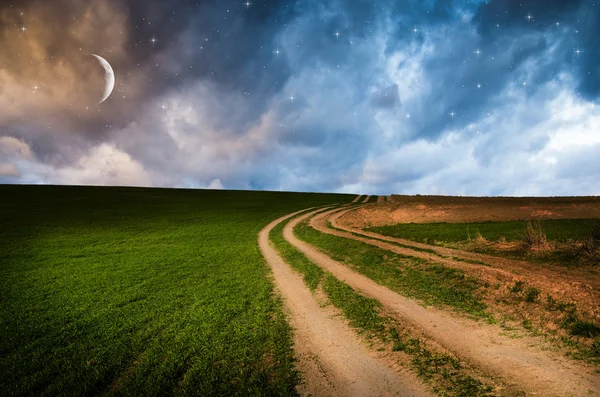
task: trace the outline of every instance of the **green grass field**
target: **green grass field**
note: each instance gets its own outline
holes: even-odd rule
[[[0,243],[0,390],[2,395],[215,395],[294,395],[298,378],[293,366],[290,329],[282,315],[280,303],[274,295],[268,268],[257,247],[257,233],[268,222],[286,213],[316,205],[351,201],[354,196],[284,193],[116,188],[30,186],[0,186]]]
[[[581,256],[581,242],[591,242],[596,244],[600,228],[600,219],[569,219],[567,220],[548,220],[534,221],[529,223],[536,237],[541,237],[553,248],[536,251],[532,250],[529,244],[531,235],[527,233],[528,222],[524,221],[517,221],[470,223],[426,223],[422,224],[410,223],[368,228],[367,230],[389,236],[437,245],[465,249],[478,252],[530,260],[535,262],[540,261],[561,265],[584,264],[598,264],[597,254],[586,256]],[[490,243],[503,241],[516,243],[511,249],[502,249]],[[479,241],[478,236],[484,237],[485,241]]]
[[[415,223],[401,224],[369,228],[367,230],[390,236],[428,243],[443,242],[463,242],[476,237],[477,233],[489,241],[498,241],[503,237],[508,241],[519,241],[526,231],[526,221],[509,221],[504,222],[458,223]],[[600,223],[598,219],[576,219],[572,220],[543,220],[539,223],[549,240],[561,242],[580,241],[588,237],[594,224]]]

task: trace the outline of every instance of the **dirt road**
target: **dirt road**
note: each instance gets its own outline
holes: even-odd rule
[[[376,358],[358,338],[354,331],[340,318],[332,307],[320,307],[309,289],[305,286],[301,276],[289,267],[269,243],[269,231],[278,224],[295,214],[291,214],[273,221],[259,233],[259,246],[264,257],[272,269],[277,288],[283,299],[294,331],[294,347],[298,361],[297,365],[303,376],[304,382],[299,391],[301,395],[324,396],[428,396],[433,394],[410,373],[399,373],[388,367]]]
[[[510,392],[523,391],[531,395],[564,396],[600,395],[600,379],[581,365],[565,358],[557,353],[541,350],[536,340],[530,337],[514,339],[501,335],[501,331],[498,327],[457,317],[438,309],[421,307],[416,301],[408,299],[352,270],[347,266],[333,260],[308,244],[301,241],[293,235],[293,228],[297,223],[315,214],[311,212],[292,220],[284,230],[284,238],[306,255],[311,260],[366,296],[377,299],[392,315],[401,320],[409,322],[449,350],[493,378],[500,377]]]
[[[365,196],[367,197],[361,202],[363,203],[367,203],[371,197],[370,195]]]
[[[335,228],[348,232],[358,234],[365,237],[392,242],[419,249],[425,249],[434,251],[439,255],[449,257],[457,257],[464,259],[484,262],[489,265],[499,268],[510,268],[513,273],[529,276],[531,272],[539,272],[541,264],[532,264],[525,261],[503,258],[495,256],[461,250],[421,243],[409,240],[387,236],[372,232],[366,231],[360,229],[346,224],[341,220],[345,215],[355,209],[349,209],[341,210],[336,209],[331,212],[328,219]],[[577,275],[573,269],[569,269],[569,275],[578,277],[577,282],[586,283],[596,289],[600,289],[600,277],[595,277],[598,273],[596,269],[585,269],[581,270],[581,274]],[[558,280],[562,275],[558,269],[553,271],[554,277]]]
[[[571,301],[576,303],[579,311],[590,318],[598,318],[598,307],[600,307],[600,283],[599,270],[592,267],[559,267],[537,263],[533,264],[528,262],[489,255],[430,245],[361,230],[344,224],[341,220],[351,209],[337,209],[319,215],[311,219],[311,225],[322,232],[361,241],[395,253],[417,257],[437,262],[455,268],[467,270],[480,279],[490,283],[502,282],[513,283],[520,280],[526,280],[530,286],[534,286],[545,294],[551,294],[555,299]],[[327,219],[336,230],[328,228],[324,220]],[[399,243],[406,247],[401,247],[390,243]],[[470,263],[466,261],[476,261],[480,263]],[[424,249],[430,252],[419,251]]]
[[[362,195],[357,195],[352,201],[352,203],[357,203],[361,196]]]

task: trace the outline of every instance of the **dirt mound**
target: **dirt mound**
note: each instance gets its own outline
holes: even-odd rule
[[[403,196],[393,195],[392,200],[378,205],[367,205],[345,215],[343,221],[347,225],[354,227],[361,228],[411,222],[418,223],[443,222],[453,223],[539,219],[571,219],[600,218],[600,197],[571,197],[525,198],[501,197],[488,198],[468,197],[432,196]]]

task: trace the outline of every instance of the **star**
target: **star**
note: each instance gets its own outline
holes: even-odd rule
[[[476,49],[474,52],[477,56],[478,58],[482,53],[482,51],[480,49]]]
[[[248,10],[248,8],[253,4],[249,1],[246,1],[244,4]]]
[[[339,31],[337,31],[333,34],[337,37],[335,38],[339,38],[340,34]]]
[[[280,56],[278,55],[282,52],[278,49],[277,49],[273,52],[277,55],[275,56]]]
[[[150,39],[149,40],[152,44],[154,47],[154,44],[158,41],[154,36]]]
[[[477,84],[477,88],[480,89],[481,88],[481,84]]]
[[[527,21],[531,21],[533,17],[532,18],[531,14],[529,14],[525,17],[529,20]]]
[[[579,56],[583,51],[578,48],[575,50],[576,55]]]
[[[20,28],[21,31],[24,32],[27,30],[26,26],[24,25],[23,24]]]
[[[456,115],[454,111],[451,111],[450,115],[453,119],[455,115]]]
[[[419,32],[418,31],[417,27],[415,26],[412,31],[415,33]]]
[[[292,103],[293,102],[295,98],[294,96],[290,96],[289,99]]]

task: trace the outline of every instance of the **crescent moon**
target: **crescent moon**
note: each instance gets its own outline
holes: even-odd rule
[[[105,71],[105,87],[102,99],[98,102],[100,103],[104,102],[111,94],[114,87],[115,82],[115,78],[113,70],[110,64],[103,58],[95,54],[92,54],[99,62]]]

